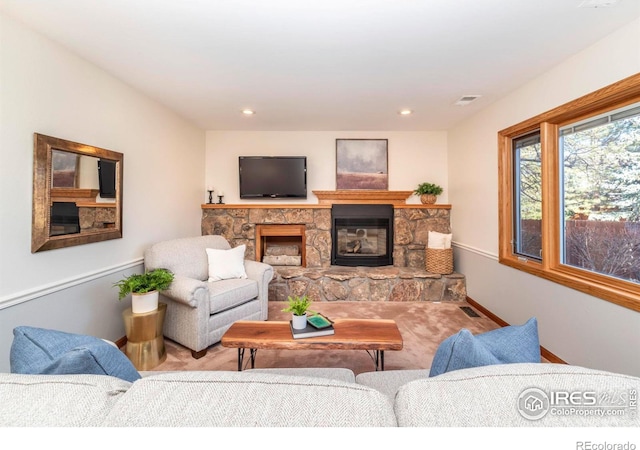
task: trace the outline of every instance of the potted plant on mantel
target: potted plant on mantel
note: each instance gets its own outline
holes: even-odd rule
[[[165,290],[170,286],[174,279],[174,275],[170,270],[160,268],[140,274],[134,274],[126,277],[114,284],[114,287],[119,287],[119,300],[121,300],[131,293],[132,298],[132,313],[137,314],[150,312],[158,309],[158,291]]]
[[[433,204],[436,202],[437,196],[443,192],[443,188],[441,186],[431,183],[424,182],[418,185],[418,187],[414,190],[414,194],[420,197],[421,202],[424,204]]]
[[[307,314],[317,314],[309,309],[312,302],[307,295],[301,297],[297,296],[289,296],[288,299],[289,305],[281,311],[286,312],[292,312],[292,327],[297,330],[304,329],[307,323]]]

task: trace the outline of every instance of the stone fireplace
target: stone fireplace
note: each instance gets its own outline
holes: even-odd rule
[[[382,204],[337,204],[332,206],[332,223],[331,240],[332,244],[331,265],[358,267],[356,266],[373,267],[393,265],[393,227],[394,211],[392,205]]]
[[[450,205],[405,204],[411,191],[360,192],[346,191],[313,191],[319,200],[319,204],[244,204],[240,205],[210,204],[202,205],[202,234],[216,234],[224,236],[233,247],[246,244],[246,258],[262,261],[271,246],[299,247],[300,264],[274,264],[274,277],[269,286],[269,300],[286,301],[289,295],[308,295],[316,301],[464,301],[466,297],[465,275],[457,273],[442,275],[430,273],[425,270],[425,249],[429,231],[450,232]],[[342,244],[345,258],[353,258],[352,252],[358,254],[355,241],[366,238],[373,249],[369,255],[377,257],[385,253],[389,259],[380,266],[368,266],[360,262],[353,266],[343,265],[332,260],[332,233],[334,228],[332,213],[334,206],[348,211],[357,206],[379,206],[392,210],[389,231],[380,231],[375,223],[347,223],[342,231],[338,231],[338,250]],[[356,218],[368,215],[357,210]]]

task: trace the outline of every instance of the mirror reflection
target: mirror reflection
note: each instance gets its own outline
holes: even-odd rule
[[[112,151],[47,136],[35,134],[34,157],[34,192],[32,242],[32,252],[83,244],[122,237],[121,203],[123,154]]]

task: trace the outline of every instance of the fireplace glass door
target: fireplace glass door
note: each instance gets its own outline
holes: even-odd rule
[[[355,266],[377,266],[392,265],[392,209],[384,208],[382,212],[372,207],[377,205],[357,205],[361,208],[342,210],[333,209],[332,260],[332,265]],[[377,215],[379,217],[365,217]]]

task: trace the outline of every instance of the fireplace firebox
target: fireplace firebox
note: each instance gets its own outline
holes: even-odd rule
[[[394,211],[392,205],[382,204],[334,204],[332,208],[332,243],[331,264],[341,266],[366,266],[371,267],[393,265],[393,221]]]

